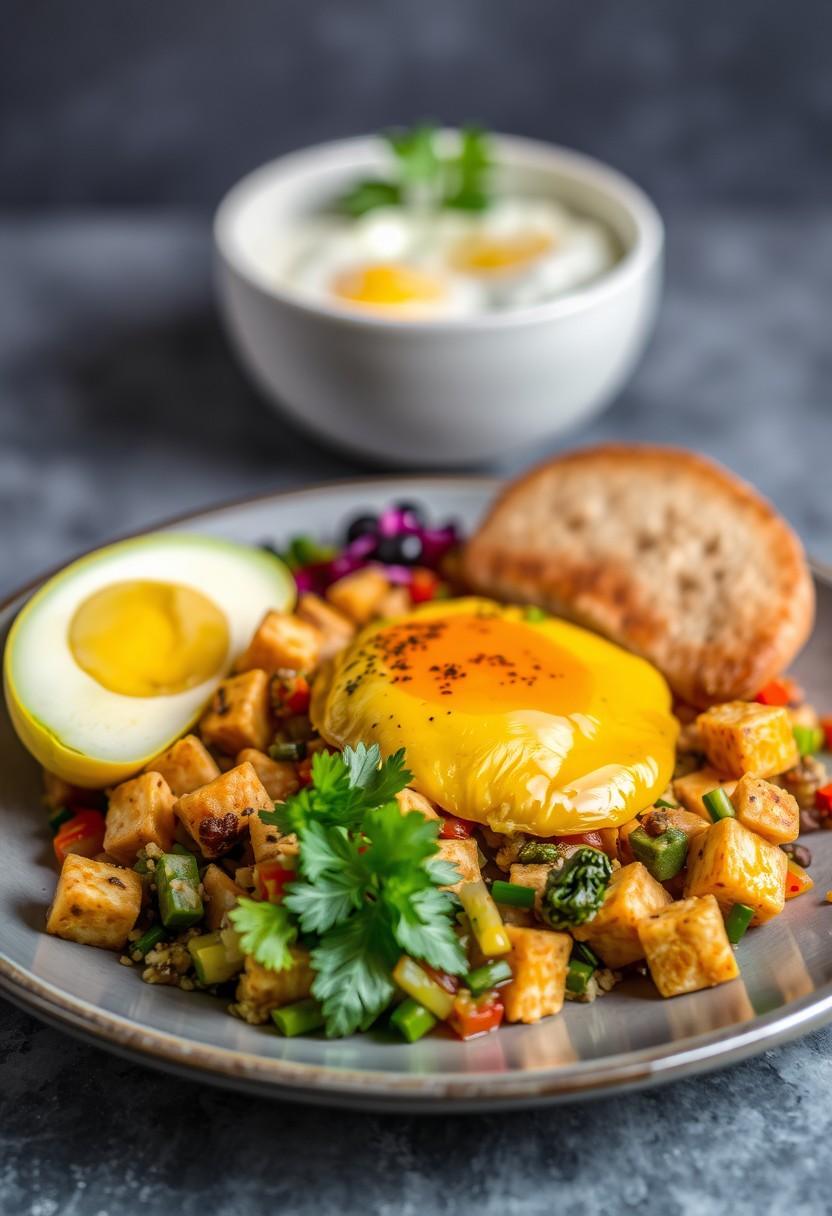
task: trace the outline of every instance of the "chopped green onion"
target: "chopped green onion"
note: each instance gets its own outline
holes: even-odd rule
[[[329,561],[336,555],[336,550],[331,546],[322,545],[311,537],[300,535],[291,540],[288,550],[288,563],[292,568],[301,567],[311,564]]]
[[[195,856],[190,853],[179,854],[170,852],[163,854],[156,863],[155,872],[159,910],[162,923],[168,928],[184,929],[193,925],[202,919],[204,912],[202,899],[199,890],[199,874]]]
[[[496,903],[526,909],[534,907],[536,889],[532,887],[500,880],[495,880],[491,887],[491,894]]]
[[[794,725],[793,734],[801,757],[805,757],[823,749],[825,738],[822,728],[802,725]]]
[[[685,831],[669,826],[659,836],[651,836],[642,826],[629,833],[629,845],[635,858],[644,865],[654,879],[662,883],[676,876],[683,868],[686,862],[688,850],[688,841]]]
[[[437,1020],[432,1013],[412,999],[408,998],[397,1007],[390,1020],[391,1025],[395,1027],[406,1041],[411,1043],[420,1039],[436,1025]]]
[[[587,943],[575,941],[573,944],[572,954],[573,958],[579,959],[591,965],[596,969],[601,967],[601,961]]]
[[[277,761],[299,761],[304,759],[307,754],[307,743],[304,739],[299,741],[292,741],[278,742],[271,745],[268,750],[271,758]]]
[[[48,817],[48,823],[53,835],[57,834],[61,826],[69,820],[74,817],[74,812],[69,808],[62,806],[52,811]]]
[[[196,856],[193,850],[188,848],[179,842],[175,842],[172,846],[170,852],[173,854],[181,856]]]
[[[485,964],[469,972],[464,981],[473,996],[477,996],[486,991],[507,982],[513,978],[513,972],[508,962],[504,960],[496,960]]]
[[[569,963],[566,980],[566,987],[569,991],[578,995],[583,995],[596,969],[592,964],[579,959],[573,958]]]
[[[724,818],[735,817],[735,812],[730,800],[724,788],[718,787],[703,795],[703,802],[710,816],[711,820],[715,823]]]
[[[402,955],[392,973],[392,978],[407,995],[425,1007],[439,1019],[446,1019],[453,1010],[454,993],[450,992],[431,976],[414,960],[406,955]]]
[[[531,605],[524,610],[524,619],[530,623],[539,623],[548,619],[548,613],[538,606]]]
[[[678,803],[674,803],[663,799],[656,799],[653,805],[657,809],[678,809]]]
[[[726,932],[730,943],[735,946],[743,937],[754,915],[754,911],[751,907],[738,903],[732,906],[725,921]]]
[[[129,945],[128,953],[132,956],[138,953],[143,958],[162,940],[166,937],[167,933],[165,928],[162,924],[157,922],[148,929],[136,941]]]
[[[325,1019],[319,1004],[314,998],[307,998],[286,1006],[272,1010],[271,1016],[275,1026],[280,1033],[286,1037],[293,1037],[311,1032],[320,1028],[324,1025]]]

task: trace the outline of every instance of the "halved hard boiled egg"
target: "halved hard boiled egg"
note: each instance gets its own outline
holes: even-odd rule
[[[158,533],[106,547],[75,562],[48,581],[21,610],[10,632],[4,656],[4,686],[9,713],[21,741],[44,766],[72,784],[100,788],[130,776],[190,727],[268,609],[288,610],[294,605],[295,589],[291,574],[279,560],[264,550],[198,535]]]
[[[650,804],[666,787],[673,770],[677,723],[671,712],[671,695],[662,675],[648,663],[580,627],[551,617],[533,618],[526,610],[472,598],[429,605],[404,617],[370,626],[319,675],[313,691],[312,718],[323,737],[338,746],[377,742],[385,756],[404,746],[414,787],[450,813],[502,832],[521,831],[540,836],[571,834],[622,823]]]

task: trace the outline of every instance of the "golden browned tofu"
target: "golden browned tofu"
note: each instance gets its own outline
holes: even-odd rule
[[[381,605],[391,586],[385,574],[378,567],[367,566],[343,577],[329,587],[326,593],[327,599],[340,611],[359,626],[365,624],[378,614]]]
[[[386,594],[381,599],[376,607],[375,615],[379,617],[392,618],[403,615],[411,610],[412,604],[407,587],[396,585],[390,587]]]
[[[248,823],[253,855],[256,863],[278,860],[282,853],[281,844],[282,834],[276,826],[265,824],[257,813],[249,818]]]
[[[212,863],[205,868],[202,877],[202,882],[206,907],[206,924],[210,930],[216,930],[222,927],[225,915],[235,907],[238,899],[246,894],[219,865]]]
[[[68,940],[112,950],[123,949],[139,915],[142,898],[142,885],[139,876],[133,871],[71,853],[64,861],[54,898],[48,913],[46,932]]]
[[[439,819],[438,813],[428,799],[413,789],[407,787],[395,796],[403,815],[411,811],[418,811],[427,819]]]
[[[263,669],[253,669],[222,681],[217,689],[210,706],[200,722],[200,731],[205,742],[232,756],[248,747],[264,751],[272,736],[269,709],[269,677]]]
[[[513,884],[532,888],[535,892],[535,911],[540,912],[542,896],[548,879],[549,874],[553,867],[551,864],[527,864],[515,863],[510,866],[509,881]]]
[[[168,851],[173,841],[175,822],[173,809],[176,800],[163,776],[156,772],[146,772],[121,784],[112,791],[106,816],[106,826],[103,851],[124,865],[133,865],[139,850],[150,843],[156,844],[164,851]]]
[[[242,832],[246,830],[249,818],[258,810],[273,810],[273,803],[250,763],[245,763],[230,770],[199,789],[183,796],[175,803],[174,811],[206,858],[219,857],[236,844]]]
[[[686,897],[713,894],[725,914],[737,902],[755,909],[754,924],[763,923],[779,913],[784,908],[787,858],[785,853],[742,825],[737,819],[728,817],[718,821],[692,843],[689,853],[687,875],[684,891]]]
[[[560,1011],[564,1003],[567,972],[573,939],[567,934],[547,930],[506,925],[506,929],[511,943],[511,950],[507,957],[513,972],[513,979],[501,990],[507,1022],[532,1023]]]
[[[291,947],[294,966],[283,971],[277,972],[264,968],[251,957],[246,957],[243,973],[240,978],[236,992],[237,1005],[234,1010],[248,1022],[259,1024],[267,1021],[272,1010],[309,997],[314,976],[309,959],[309,952],[299,947]]]
[[[639,924],[639,936],[651,976],[662,997],[669,997],[712,987],[735,978],[740,971],[727,936],[723,917],[716,899],[711,895],[674,902]]]
[[[296,613],[297,617],[318,629],[320,633],[320,658],[324,660],[332,657],[345,647],[355,635],[356,627],[352,621],[322,598],[312,593],[304,593],[299,598]]]
[[[788,791],[761,778],[746,774],[738,782],[731,799],[738,821],[744,826],[773,844],[789,843],[797,839],[800,829],[800,809],[796,800]]]
[[[674,780],[673,785],[674,795],[686,810],[698,815],[710,825],[711,819],[703,801],[704,795],[718,787],[723,788],[728,796],[732,795],[736,781],[727,781],[712,768],[706,767]]]
[[[446,889],[457,892],[464,882],[477,882],[481,877],[478,855],[478,847],[475,838],[465,839],[438,839],[438,856],[441,860],[449,862],[457,867],[460,877],[458,881],[449,885]]]
[[[245,748],[237,756],[237,764],[248,762],[251,763],[266,790],[273,801],[284,801],[291,795],[297,792],[300,787],[296,768],[291,762],[274,760],[263,752],[253,748]]]
[[[282,669],[307,672],[315,668],[320,660],[322,651],[322,636],[318,627],[294,614],[268,611],[255,633],[247,649],[235,664],[235,670],[242,671],[261,669],[272,675]]]
[[[160,773],[165,779],[173,794],[178,797],[188,793],[211,781],[220,774],[219,766],[196,735],[189,734],[178,741],[146,766],[146,771],[154,771]]]
[[[587,942],[609,968],[619,968],[638,961],[644,957],[638,933],[638,925],[647,917],[654,914],[671,902],[671,897],[661,884],[655,880],[640,862],[634,862],[614,871],[608,887],[603,905],[591,921],[573,928],[572,933],[576,940]]]
[[[697,717],[697,723],[709,763],[725,776],[738,778],[747,773],[765,777],[781,773],[797,763],[799,756],[788,708],[781,706],[769,706],[754,702],[732,701],[714,706]]]

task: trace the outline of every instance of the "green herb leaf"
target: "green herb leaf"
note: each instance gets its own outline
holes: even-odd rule
[[[320,1001],[326,1021],[327,1037],[340,1037],[369,1027],[392,1000],[395,990],[391,972],[399,954],[382,904],[369,904],[343,924],[330,930],[311,954],[312,966],[316,973],[312,988],[313,995]]]
[[[387,132],[386,138],[397,158],[404,184],[424,184],[433,182],[439,177],[440,163],[435,146],[437,127],[433,124],[423,124],[408,130],[394,130]]]
[[[492,169],[492,158],[487,136],[479,127],[470,126],[463,129],[461,136],[460,150],[456,159],[448,163],[447,170],[449,184],[443,202],[446,207],[463,210],[478,211],[485,209],[489,202],[488,180]]]
[[[389,883],[385,893],[385,899],[391,911],[395,939],[404,952],[413,957],[427,961],[432,967],[453,975],[463,975],[468,969],[468,960],[453,927],[454,902],[448,893],[428,885],[408,893]]]
[[[240,944],[244,953],[251,956],[264,967],[274,971],[280,971],[292,968],[294,961],[289,948],[297,939],[297,928],[291,921],[286,906],[241,897],[235,908],[229,912],[229,919],[240,936]]]
[[[395,206],[402,202],[401,187],[397,183],[376,179],[367,179],[359,182],[340,198],[338,205],[340,209],[353,218],[359,218],[371,211],[382,207]]]

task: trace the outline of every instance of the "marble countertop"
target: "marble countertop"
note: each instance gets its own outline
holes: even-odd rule
[[[0,1214],[36,1216],[113,1216],[117,1213],[205,1212],[238,1216],[276,1210],[393,1213],[618,1213],[631,1209],[667,1216],[828,1212],[832,1032],[825,1031],[721,1073],[642,1094],[535,1112],[436,1119],[365,1115],[261,1102],[158,1075],[74,1041],[0,1002]],[[40,570],[106,538],[227,497],[367,471],[313,446],[277,421],[244,380],[227,351],[211,302],[209,227],[203,219],[179,213],[116,213],[0,219],[0,595]],[[832,263],[832,211],[699,210],[670,213],[667,297],[653,345],[627,392],[609,413],[556,445],[615,437],[683,443],[714,454],[757,483],[795,523],[813,554],[832,563],[832,420],[827,267]],[[498,471],[511,472],[544,452],[513,454]]]

